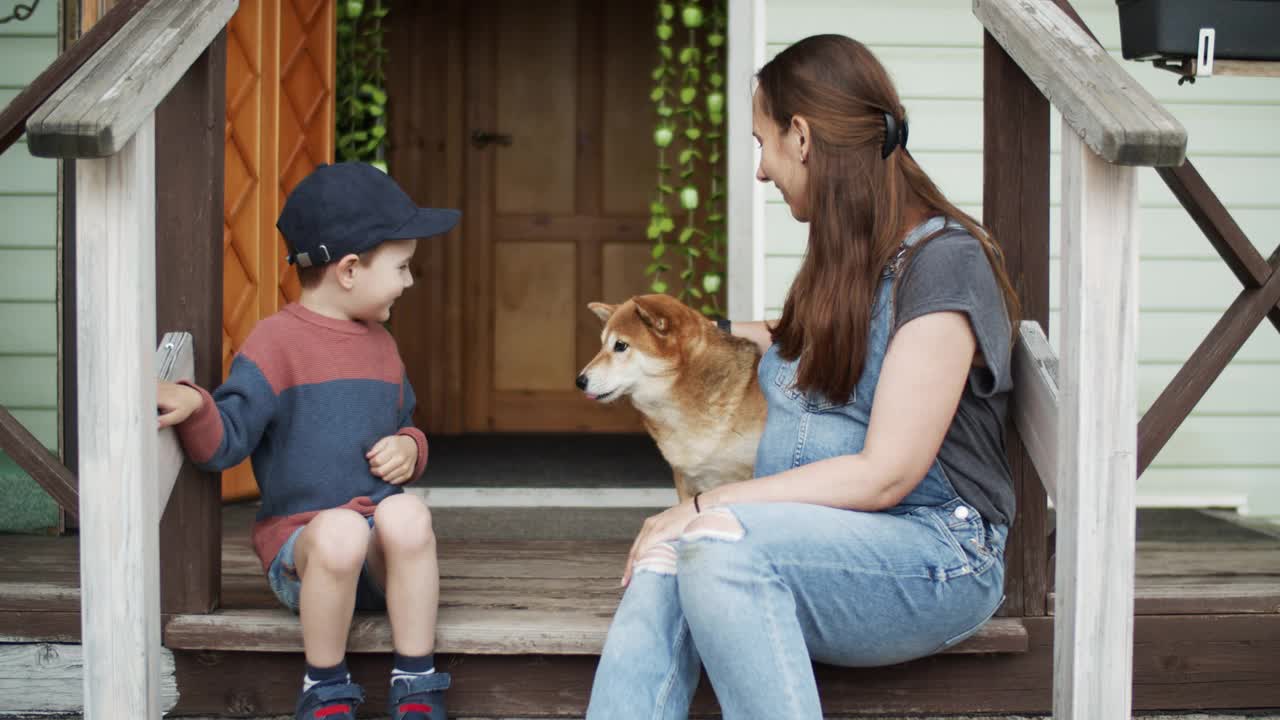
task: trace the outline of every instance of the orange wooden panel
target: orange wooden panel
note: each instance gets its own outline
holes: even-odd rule
[[[299,296],[297,278],[284,261],[285,249],[274,224],[284,199],[297,181],[319,163],[333,161],[334,6],[326,0],[243,0],[228,27],[226,166],[224,222],[224,248],[223,355],[224,373],[229,369],[232,358],[257,322]],[[229,501],[257,496],[257,488],[248,462],[223,473],[223,498]]]

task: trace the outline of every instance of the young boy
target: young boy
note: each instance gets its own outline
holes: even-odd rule
[[[392,720],[445,720],[444,697],[451,676],[434,670],[433,655],[439,584],[435,542],[427,506],[401,487],[422,475],[427,455],[426,437],[412,422],[415,398],[392,336],[382,327],[395,300],[414,282],[408,266],[418,240],[448,232],[460,218],[459,211],[419,208],[386,174],[363,162],[320,166],[297,185],[288,198],[277,223],[302,282],[301,299],[258,323],[233,361],[229,376],[213,395],[195,385],[161,383],[157,391],[161,426],[175,425],[187,455],[205,470],[220,471],[250,456],[263,501],[253,529],[253,541],[272,588],[282,603],[300,613],[307,668],[295,715],[298,720],[352,720],[364,694],[348,675],[344,654],[354,609],[388,611],[395,653],[390,695]]]

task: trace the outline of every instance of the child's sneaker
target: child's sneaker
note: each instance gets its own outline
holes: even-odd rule
[[[300,694],[295,711],[295,720],[355,720],[357,707],[364,701],[364,695],[360,686],[352,682],[319,684]]]
[[[391,684],[389,707],[392,720],[447,720],[444,698],[444,692],[450,685],[451,679],[450,674],[438,671],[431,674],[396,678]]]

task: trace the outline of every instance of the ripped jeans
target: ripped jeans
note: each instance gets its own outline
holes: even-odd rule
[[[726,719],[821,720],[822,714],[810,660],[845,666],[882,666],[933,654],[973,634],[995,612],[1002,599],[1006,527],[986,524],[977,512],[957,498],[939,505],[902,505],[884,512],[856,512],[795,503],[749,504],[710,508],[694,521],[679,540],[655,548],[639,560],[609,632],[596,674],[586,719],[590,720],[685,719],[704,664]]]

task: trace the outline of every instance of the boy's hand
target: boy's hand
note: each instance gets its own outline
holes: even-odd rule
[[[418,447],[413,438],[406,435],[394,435],[381,438],[366,455],[372,474],[391,484],[398,485],[409,481],[412,477],[418,456]]]
[[[200,393],[190,387],[169,382],[157,381],[157,406],[161,413],[158,417],[158,424],[160,428],[176,425],[186,420],[203,405],[203,398]]]

